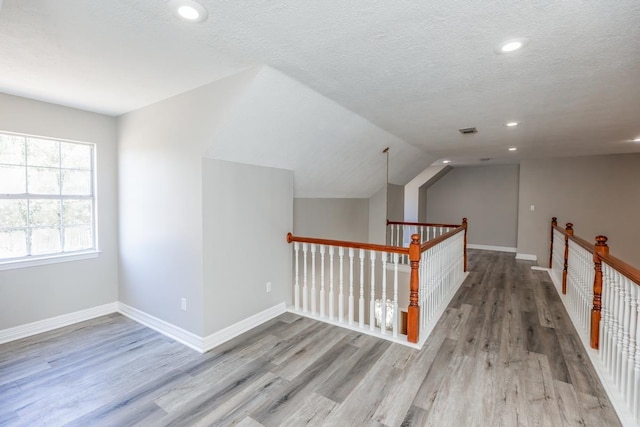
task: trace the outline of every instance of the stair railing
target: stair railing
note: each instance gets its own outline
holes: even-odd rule
[[[465,218],[460,226],[424,243],[417,233],[413,234],[411,243],[406,247],[393,246],[296,236],[288,232],[287,243],[293,243],[294,271],[294,298],[292,311],[319,320],[382,337],[394,341],[422,345],[449,301],[464,279],[466,270],[466,237],[468,225]],[[403,324],[399,309],[405,306],[406,301],[406,331]],[[400,262],[402,256],[410,260],[410,270]]]
[[[597,356],[594,365],[604,379],[604,384],[619,416],[628,414],[636,424],[640,424],[640,270],[610,254],[606,236],[599,235],[595,237],[595,245],[574,235],[573,224],[567,223],[564,229],[557,224],[557,218],[553,217],[551,225],[550,274],[558,292],[584,344],[594,349]],[[621,407],[615,402],[623,402]]]

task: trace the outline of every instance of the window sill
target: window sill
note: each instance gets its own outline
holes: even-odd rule
[[[70,253],[68,254],[57,254],[46,256],[36,257],[27,259],[23,259],[0,262],[0,271],[14,269],[31,267],[51,264],[74,261],[96,258],[100,255],[100,251],[91,251]]]

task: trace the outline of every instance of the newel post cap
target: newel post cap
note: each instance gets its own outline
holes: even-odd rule
[[[602,235],[598,235],[595,239],[596,239],[596,246],[607,246],[608,237]]]

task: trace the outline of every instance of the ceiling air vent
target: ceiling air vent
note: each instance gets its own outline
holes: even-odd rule
[[[463,128],[458,130],[463,134],[473,134],[477,133],[477,128],[475,127],[472,127],[468,128]]]

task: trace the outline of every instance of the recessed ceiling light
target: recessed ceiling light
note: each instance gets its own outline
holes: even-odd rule
[[[513,121],[505,123],[505,126],[510,127],[514,127],[519,125],[519,122]]]
[[[636,137],[638,138],[633,139],[633,142],[640,142],[640,137]]]
[[[447,164],[451,163],[451,160],[443,160],[442,162],[443,164]]]
[[[174,13],[180,18],[189,22],[201,22],[207,19],[208,14],[206,10],[203,6],[196,2],[192,0],[173,0],[170,2],[170,6]]]
[[[501,51],[504,52],[511,52],[520,49],[522,46],[522,42],[518,41],[512,41],[514,42],[509,42],[503,45],[502,44]]]
[[[511,147],[507,150],[512,151],[517,151],[517,148],[515,147]]]
[[[494,49],[495,52],[501,54],[507,54],[518,50],[526,46],[528,42],[528,40],[524,38],[519,38],[515,39],[512,39],[502,43]]]

